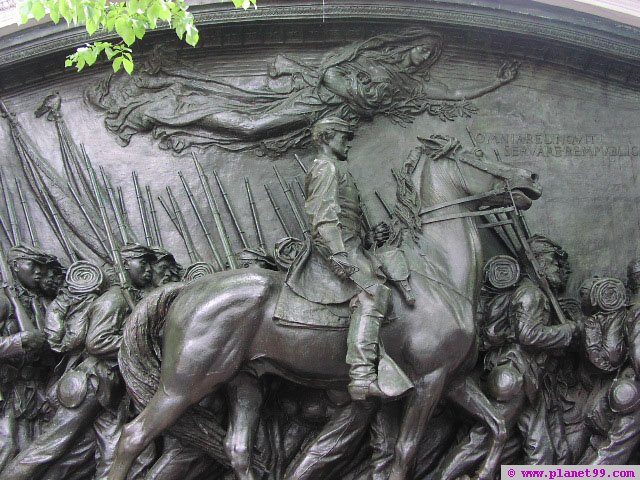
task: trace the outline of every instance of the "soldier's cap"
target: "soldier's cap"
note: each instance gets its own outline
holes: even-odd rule
[[[537,254],[540,253],[555,253],[560,259],[565,260],[568,258],[568,254],[560,245],[555,242],[544,236],[539,234],[534,234],[528,241],[532,251]]]
[[[177,262],[173,254],[166,250],[160,247],[149,247],[155,255],[155,261],[158,262],[165,259],[173,263],[177,264]]]
[[[349,134],[349,137],[352,138],[354,134],[354,125],[350,122],[346,121],[339,117],[335,116],[330,116],[322,119],[316,122],[312,129],[313,136],[317,136],[321,133],[327,131],[332,131],[343,132]]]
[[[121,248],[120,252],[123,259],[129,260],[139,258],[146,257],[150,258],[151,261],[155,261],[156,257],[156,253],[150,248],[146,246],[137,243],[135,244],[128,244]]]
[[[640,273],[640,259],[635,259],[637,260],[632,260],[628,265],[627,270],[627,274],[630,275],[638,273]]]
[[[43,265],[52,264],[61,267],[61,266],[56,256],[47,253],[37,247],[21,244],[10,249],[7,256],[8,263],[17,260],[22,260],[20,259],[30,260]]]

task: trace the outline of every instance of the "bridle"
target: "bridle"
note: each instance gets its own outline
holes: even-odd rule
[[[456,149],[450,149],[446,153],[435,158],[431,158],[432,161],[444,158],[455,161],[458,173],[462,182],[466,188],[466,183],[462,174],[460,163],[464,163],[476,169],[480,170],[505,181],[504,186],[485,192],[460,198],[421,209],[419,216],[421,217],[432,212],[452,206],[473,202],[498,195],[504,193],[508,193],[512,196],[507,177],[491,170],[482,164],[470,159],[446,156],[448,153]],[[511,212],[515,210],[515,205],[507,207],[499,207],[480,211],[464,212],[455,213],[433,217],[422,221],[422,225],[460,218],[477,217],[494,214]]]

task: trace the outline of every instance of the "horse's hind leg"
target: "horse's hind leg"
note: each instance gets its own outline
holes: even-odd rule
[[[237,477],[241,480],[254,480],[258,478],[251,469],[251,460],[256,430],[258,425],[263,398],[259,380],[254,376],[242,372],[227,385],[227,395],[229,402],[229,425],[225,443],[225,450]]]
[[[405,480],[413,462],[426,425],[442,395],[446,375],[442,368],[427,375],[415,383],[415,389],[406,400],[405,411],[400,428],[400,432],[395,447],[395,453],[389,480]]]
[[[194,402],[188,395],[168,394],[161,384],[159,389],[139,416],[124,427],[117,445],[115,460],[109,473],[108,480],[124,480],[133,462],[149,443],[167,428],[175,423],[178,419]]]

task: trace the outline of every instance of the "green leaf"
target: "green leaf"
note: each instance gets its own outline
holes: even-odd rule
[[[115,22],[115,29],[116,31],[128,46],[132,45],[135,41],[135,35],[133,30],[130,24],[128,17],[119,17]]]
[[[36,20],[41,20],[46,15],[46,11],[44,5],[39,1],[35,1],[37,2],[34,2],[31,8],[31,13]]]
[[[73,65],[73,60],[71,58],[67,57],[65,61],[65,67],[72,67]]]
[[[134,67],[132,60],[125,58],[123,58],[123,66],[126,72],[130,75],[132,74]]]
[[[114,72],[118,72],[122,66],[123,58],[122,56],[117,56],[113,62],[112,67],[114,71]]]
[[[194,47],[196,46],[199,40],[199,33],[197,29],[197,28],[192,25],[188,24],[186,28],[186,37],[185,39],[188,44]]]
[[[104,51],[108,59],[111,60],[116,53],[110,45],[112,44],[109,44],[109,46],[106,46]]]
[[[59,23],[60,19],[60,15],[58,6],[57,2],[54,1],[49,3],[49,15],[51,19],[55,24]]]

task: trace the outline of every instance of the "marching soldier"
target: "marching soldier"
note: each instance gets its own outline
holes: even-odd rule
[[[88,428],[93,428],[96,436],[96,458],[97,462],[95,478],[99,480],[106,478],[110,467],[121,428],[128,419],[128,403],[118,369],[118,353],[120,346],[124,321],[131,312],[128,296],[135,304],[152,288],[152,265],[156,258],[155,253],[150,248],[136,244],[122,247],[121,256],[131,284],[126,293],[121,286],[113,286],[89,305],[82,317],[86,325],[86,334],[84,346],[85,358],[79,365],[67,371],[57,384],[57,397],[60,405],[54,416],[41,434],[6,467],[2,478],[13,480],[31,480],[41,474],[71,451],[77,438],[85,434]]]
[[[183,273],[183,267],[176,261],[174,256],[168,251],[159,247],[151,247],[156,257],[156,259],[153,265],[153,282],[154,286],[158,287],[167,283],[180,281]]]

